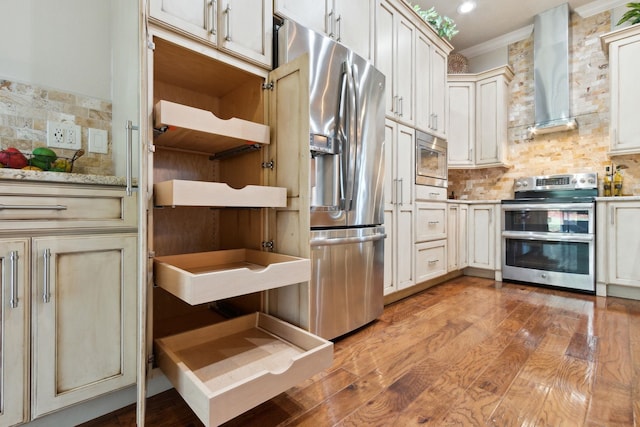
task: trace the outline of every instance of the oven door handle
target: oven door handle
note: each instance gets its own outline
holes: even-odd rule
[[[579,209],[588,210],[593,209],[594,203],[555,203],[551,204],[545,203],[539,203],[537,204],[502,204],[502,211],[521,211],[560,210],[564,210]]]
[[[524,240],[542,240],[549,241],[572,242],[592,242],[595,237],[591,234],[561,233],[546,233],[524,232],[518,232],[502,231],[502,237],[506,238]]]

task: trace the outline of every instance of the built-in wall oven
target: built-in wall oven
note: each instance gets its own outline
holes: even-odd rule
[[[427,185],[447,188],[448,181],[447,156],[447,141],[421,131],[416,131],[416,155],[415,159],[416,165],[416,172],[415,183],[418,185]]]
[[[502,200],[502,272],[503,280],[511,280],[581,291],[595,294],[595,198],[597,194],[597,175],[593,173],[585,173],[522,178],[514,181],[515,200]]]

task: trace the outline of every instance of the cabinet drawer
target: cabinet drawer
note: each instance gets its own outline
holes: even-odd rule
[[[445,201],[447,198],[447,188],[429,186],[421,185],[416,185],[415,190],[416,200],[423,200],[427,201],[434,200],[440,200]]]
[[[293,284],[310,280],[310,260],[269,252],[245,249],[228,250],[158,257],[154,258],[154,275],[156,284],[186,302],[193,305]]]
[[[416,223],[415,228],[416,232],[415,241],[419,242],[446,238],[447,223],[446,222],[446,203],[416,203],[416,214],[415,219]]]
[[[217,324],[156,340],[157,361],[160,368],[205,425],[210,426],[221,424],[298,384],[331,365],[333,356],[333,344],[301,329],[263,313],[254,313]]]
[[[0,190],[0,230],[8,230],[15,231],[21,229],[34,230],[39,229],[96,228],[132,228],[137,226],[136,213],[136,194],[130,197],[126,196],[124,189],[116,188],[57,186],[11,184],[3,186]]]
[[[239,189],[235,189],[224,183],[181,180],[171,180],[154,184],[154,203],[159,206],[215,206],[238,207],[286,207],[287,201],[286,187],[274,187],[249,185]]]
[[[447,251],[447,247],[446,240],[441,240],[437,241],[415,244],[415,254],[416,284],[424,281],[444,275],[447,271],[447,261],[446,257]]]

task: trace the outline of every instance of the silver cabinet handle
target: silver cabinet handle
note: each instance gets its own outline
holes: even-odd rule
[[[62,205],[0,205],[0,210],[66,210],[68,206]]]
[[[18,269],[17,271],[18,251],[11,251],[9,255],[10,263],[9,275],[10,277],[10,308],[17,308],[19,300],[18,297]],[[2,278],[3,283],[2,288],[5,289],[4,282],[4,274]],[[4,269],[4,257],[3,259],[3,271]]]
[[[610,218],[611,225],[615,225],[615,210],[613,206],[610,206]]]
[[[428,264],[434,264],[440,261],[438,260],[440,259],[436,259],[434,260],[430,260],[429,259]]]
[[[428,224],[431,225],[436,225],[440,223],[439,221],[428,221]]]
[[[336,18],[337,34],[337,38],[335,39],[339,42],[341,42],[341,22],[342,18],[341,15],[337,15],[339,16]]]
[[[231,34],[231,30],[230,17],[231,9],[230,4],[228,4],[224,12],[225,16],[226,27],[225,32],[226,33],[225,38],[226,41],[232,41]]]
[[[217,0],[212,0],[208,2],[208,5],[210,9],[210,16],[209,14],[211,21],[210,28],[210,32],[212,35],[216,35],[217,31]]]
[[[335,34],[335,22],[334,17],[336,12],[332,9],[327,15],[327,20],[326,24],[328,28],[328,35],[330,38],[334,38]]]
[[[50,303],[50,260],[51,256],[50,249],[45,249],[43,253],[43,291],[42,298],[44,303]]]
[[[133,140],[132,131],[140,128],[133,125],[131,120],[127,120],[126,125],[126,195],[131,197],[132,193],[132,179],[133,171],[132,173],[133,161]]]
[[[399,179],[401,180],[398,180],[399,185],[400,203],[398,203],[402,205],[404,204],[403,185],[403,179]]]
[[[439,195],[440,194],[435,192],[431,192],[428,194],[432,197],[430,198],[437,198]]]
[[[402,117],[404,112],[403,105],[403,97],[401,96],[399,97],[398,98],[398,107],[399,116],[401,116]]]

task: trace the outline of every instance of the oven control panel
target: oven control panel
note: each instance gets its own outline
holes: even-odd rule
[[[580,173],[576,174],[568,174],[541,176],[526,177],[515,179],[514,184],[514,191],[538,191],[562,189],[593,189],[597,188],[597,173]]]

